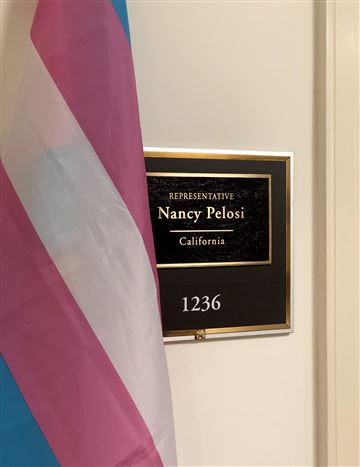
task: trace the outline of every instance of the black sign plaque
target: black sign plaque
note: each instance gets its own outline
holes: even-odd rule
[[[244,174],[190,173],[183,174],[175,173],[148,172],[148,186],[151,199],[151,213],[158,267],[160,268],[230,266],[271,263],[271,174]]]
[[[290,304],[290,155],[248,155],[240,153],[195,153],[159,150],[153,151],[145,151],[150,208],[159,278],[164,340],[204,339],[210,337],[230,337],[240,335],[291,331]]]

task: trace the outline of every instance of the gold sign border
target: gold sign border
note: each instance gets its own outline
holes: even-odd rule
[[[169,172],[148,172],[145,174],[149,177],[178,177],[211,178],[244,178],[249,179],[260,178],[258,179],[267,178],[268,180],[269,206],[269,246],[268,244],[269,259],[260,261],[212,262],[184,263],[157,263],[157,269],[176,268],[185,268],[208,267],[222,267],[227,266],[231,267],[236,266],[265,265],[272,264],[272,179],[271,174],[242,174],[229,173],[231,174],[223,173],[201,173]]]
[[[292,328],[291,315],[291,289],[292,285],[291,280],[291,223],[291,157],[288,155],[280,156],[266,155],[258,154],[258,155],[226,153],[185,152],[173,150],[158,150],[145,150],[145,157],[150,158],[179,159],[177,158],[228,160],[261,161],[272,161],[285,162],[286,166],[286,319],[285,323],[248,326],[242,326],[215,328],[165,331],[162,335],[166,338],[194,337],[195,340],[205,340],[207,335],[214,335],[231,337],[240,333],[255,333],[263,331],[286,331],[290,332]]]

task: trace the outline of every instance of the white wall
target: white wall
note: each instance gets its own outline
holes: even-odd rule
[[[309,1],[262,2],[254,1],[130,1],[128,2],[141,115],[144,144],[150,146],[249,149],[260,150],[286,150],[295,152],[295,333],[289,336],[256,338],[168,345],[166,348],[173,394],[179,461],[180,465],[273,466],[314,465],[315,449],[313,323],[313,188],[313,3]]]

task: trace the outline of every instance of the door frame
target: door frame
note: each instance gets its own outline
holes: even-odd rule
[[[315,0],[316,56],[315,118],[316,128],[315,154],[316,166],[314,183],[316,200],[315,214],[316,222],[316,305],[315,309],[317,389],[317,432],[318,464],[333,466],[360,466],[360,406],[359,402],[360,366],[359,338],[360,334],[360,304],[359,299],[360,277],[359,271],[360,259],[360,246],[359,224],[360,214],[359,191],[359,139],[360,131],[359,108],[360,45],[359,41],[360,3],[356,0]]]

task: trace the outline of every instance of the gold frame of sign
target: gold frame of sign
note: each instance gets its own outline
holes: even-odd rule
[[[150,166],[152,160],[160,160],[175,159],[191,161],[196,159],[201,160],[269,162],[285,162],[285,216],[286,220],[284,225],[286,242],[285,249],[285,273],[286,281],[284,303],[285,308],[282,322],[248,325],[215,326],[208,327],[204,326],[184,329],[164,330],[164,340],[167,342],[187,340],[204,340],[211,338],[238,337],[252,335],[289,333],[293,331],[292,300],[292,283],[291,279],[292,261],[292,195],[293,153],[255,152],[218,150],[201,150],[162,148],[145,148],[145,158]],[[269,182],[269,258],[265,261],[254,261],[212,262],[194,263],[190,262],[178,263],[170,263],[159,262],[158,266],[161,286],[161,274],[166,274],[165,270],[191,268],[206,268],[230,266],[237,267],[260,265],[271,265],[273,260],[273,212],[274,208],[272,199],[273,183],[273,178],[270,173],[226,173],[222,171],[205,173],[205,171],[193,172],[166,170],[147,170],[147,177],[196,177],[267,178]],[[163,314],[173,310],[164,310],[164,305],[162,304]]]

